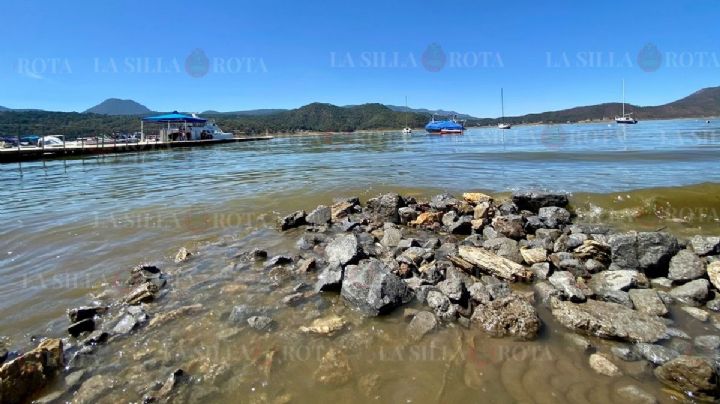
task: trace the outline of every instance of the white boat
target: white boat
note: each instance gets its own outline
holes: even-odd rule
[[[504,95],[502,87],[501,89],[501,114],[502,112],[500,123],[498,123],[498,129],[511,129],[512,125],[509,123],[504,122]]]
[[[173,113],[150,117],[143,118],[141,121],[141,143],[152,137],[145,134],[143,123],[153,123],[163,125],[159,130],[156,140],[163,142],[210,140],[226,140],[234,138],[234,134],[222,131],[216,123],[207,119],[199,117],[195,114],[189,115],[179,113],[175,110]]]
[[[55,136],[44,136],[40,138],[39,137],[37,144],[38,147],[60,147],[64,146],[64,141],[59,138]]]
[[[622,116],[615,116],[615,122],[619,124],[636,124],[639,122],[632,117],[632,113],[625,113],[625,85],[623,79],[622,84]]]
[[[406,107],[406,120],[404,129],[402,131],[403,134],[410,134],[412,133],[412,129],[408,126],[408,123],[407,114],[409,114],[409,112],[407,100],[407,95],[405,101]]]

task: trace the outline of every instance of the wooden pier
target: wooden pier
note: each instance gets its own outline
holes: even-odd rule
[[[34,146],[14,146],[10,148],[0,148],[0,163],[7,163],[81,156],[88,155],[139,152],[162,150],[172,148],[209,146],[219,144],[266,140],[271,140],[273,136],[243,136],[229,139],[215,139],[165,142],[155,141],[148,141],[131,143],[107,141],[101,143],[69,142],[58,145],[44,147]]]

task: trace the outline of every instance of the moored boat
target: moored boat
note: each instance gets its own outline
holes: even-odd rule
[[[425,128],[428,133],[435,134],[462,134],[465,129],[464,125],[466,121],[457,120],[455,115],[450,119],[440,120],[436,120],[434,113],[430,121]]]
[[[504,95],[502,87],[501,89],[501,119],[499,123],[498,124],[498,129],[511,129],[512,125],[509,123],[505,122],[504,111]]]
[[[625,113],[625,84],[623,79],[622,86],[622,116],[616,116],[614,121],[618,124],[636,124],[639,122],[632,117],[632,113]]]

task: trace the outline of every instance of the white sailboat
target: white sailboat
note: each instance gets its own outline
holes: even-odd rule
[[[405,120],[406,120],[404,129],[402,131],[403,134],[410,134],[412,133],[412,129],[408,126],[408,117],[407,117],[409,113],[408,107],[407,96],[405,97],[406,115]]]
[[[638,121],[632,117],[632,113],[625,114],[625,83],[623,79],[622,84],[622,116],[616,116],[615,119],[616,123],[621,124],[637,124]]]
[[[498,124],[498,129],[509,129],[513,126],[509,123],[505,123],[504,120],[504,95],[502,87],[501,90],[501,113],[502,113],[500,122]]]

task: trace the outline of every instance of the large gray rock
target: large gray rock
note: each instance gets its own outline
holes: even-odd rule
[[[442,220],[443,225],[444,225],[449,233],[454,234],[468,235],[472,233],[472,216],[460,216],[454,211],[449,211],[443,215]]]
[[[383,237],[381,243],[384,247],[388,248],[397,247],[402,239],[402,233],[400,229],[394,228],[389,228],[384,230]]]
[[[716,236],[712,237],[707,237],[696,235],[689,240],[689,245],[695,253],[701,256],[720,254],[720,237]]]
[[[341,288],[344,272],[342,267],[339,264],[335,263],[326,266],[319,274],[315,286],[315,291],[339,291]]]
[[[414,209],[410,207],[403,207],[398,209],[398,213],[401,224],[406,225],[415,220],[418,216],[418,212]]]
[[[674,288],[670,291],[670,295],[675,299],[690,306],[699,306],[708,300],[708,292],[709,282],[705,279],[699,279],[692,281]]]
[[[631,289],[628,293],[636,310],[650,315],[663,316],[667,314],[668,312],[667,308],[655,289]]]
[[[517,192],[512,195],[512,202],[521,210],[528,210],[534,212],[538,212],[540,208],[545,207],[557,206],[558,207],[566,207],[569,202],[567,194],[541,192],[533,191],[523,191],[521,192]]]
[[[692,397],[704,400],[712,400],[718,397],[718,375],[715,367],[706,359],[694,356],[681,355],[669,361],[663,365],[655,369],[654,373],[660,382],[678,391],[692,396]]]
[[[632,288],[647,287],[649,283],[645,275],[635,270],[615,270],[613,271],[606,271],[594,274],[588,284],[589,287],[598,294],[608,291],[626,291]]]
[[[705,265],[701,258],[691,251],[689,250],[682,250],[675,255],[670,261],[669,268],[668,278],[675,281],[682,281],[693,280],[702,277],[705,273]]]
[[[378,219],[398,224],[400,219],[398,209],[406,206],[405,200],[399,195],[395,193],[388,193],[369,200],[368,199],[367,206],[370,212]]]
[[[327,246],[325,250],[328,262],[331,264],[337,264],[341,266],[357,262],[361,255],[361,250],[357,238],[354,234],[337,235]]]
[[[519,264],[525,262],[518,247],[518,242],[506,237],[499,237],[484,241],[483,246],[482,247],[493,252],[497,255]]]
[[[538,212],[538,216],[547,227],[552,228],[557,228],[562,225],[569,224],[571,215],[570,212],[565,209],[560,207],[553,206],[551,207],[544,207],[540,208]]]
[[[450,194],[444,193],[432,197],[429,203],[430,207],[441,211],[448,211],[456,207],[460,202],[460,201]]]
[[[668,233],[662,232],[641,232],[637,234],[637,257],[640,270],[653,277],[662,276],[666,274],[671,257],[679,251],[679,247],[676,237]]]
[[[639,267],[639,263],[637,253],[637,233],[633,232],[628,233],[621,233],[611,235],[608,241],[611,248],[611,259],[613,264],[619,268],[624,269],[635,269]]]
[[[451,303],[450,299],[441,292],[437,290],[430,290],[427,294],[426,302],[433,309],[438,318],[444,321],[452,321],[456,319],[458,315],[456,307]]]
[[[574,275],[566,271],[558,271],[548,278],[548,279],[553,286],[560,291],[565,298],[573,302],[582,302],[586,301],[586,297],[582,290],[579,288]]]
[[[534,307],[524,298],[515,294],[510,295],[477,307],[472,317],[471,321],[489,334],[496,337],[512,336],[519,339],[526,340],[531,340],[536,338],[541,326],[541,322]]]
[[[413,299],[413,294],[404,281],[395,275],[378,259],[362,260],[357,266],[353,265],[346,267],[341,290],[342,297],[352,306],[369,315],[377,315],[386,314],[396,307],[408,302]]]
[[[551,303],[553,316],[564,326],[579,333],[597,336],[603,338],[619,339],[634,342],[653,342],[667,337],[667,328],[663,321],[656,317],[630,309],[620,304],[590,300],[581,304],[577,304],[552,298]]]
[[[324,205],[320,205],[307,215],[305,219],[307,223],[314,225],[325,225],[331,221],[331,211],[330,207]]]

